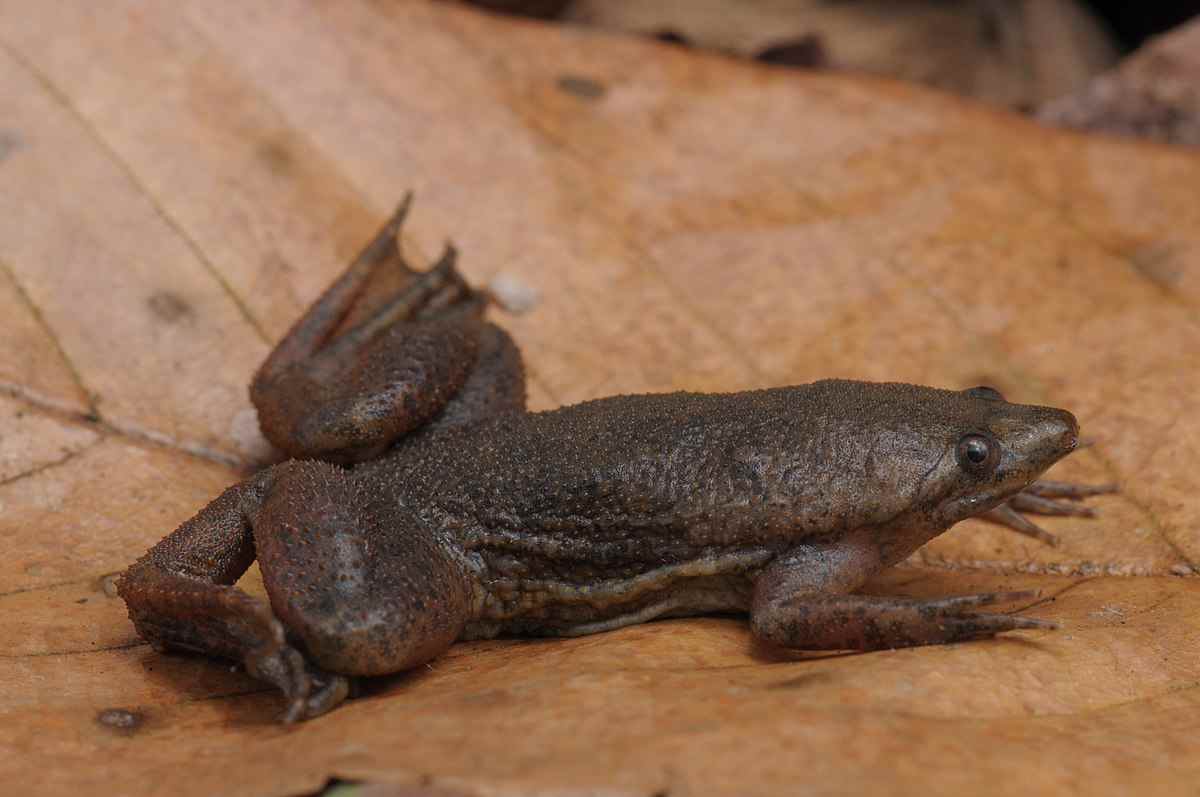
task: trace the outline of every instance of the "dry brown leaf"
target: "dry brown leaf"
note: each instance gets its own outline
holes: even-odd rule
[[[1200,17],[1150,40],[1113,70],[1095,78],[1078,91],[1045,104],[1039,111],[1038,118],[1045,122],[1079,129],[1148,137],[1168,143],[1200,146]]]
[[[0,565],[0,783],[27,793],[289,794],[317,788],[330,776],[494,794],[979,793],[1123,793],[1134,786],[1186,793],[1200,775],[1200,580],[1200,514],[1195,497],[1200,408],[1200,158],[1194,153],[1054,131],[910,86],[861,78],[770,70],[646,42],[495,18],[439,3],[165,2],[32,4],[0,1],[0,381],[0,541],[8,555]],[[960,386],[991,382],[1016,399],[1071,407],[1098,442],[1057,469],[1059,477],[1122,482],[1124,493],[1099,500],[1100,520],[1048,519],[1064,545],[1053,550],[982,524],[965,523],[871,588],[919,596],[1041,586],[1049,597],[1028,612],[1066,627],[958,646],[841,656],[790,655],[755,647],[740,620],[671,621],[568,641],[502,641],[462,645],[421,671],[369,683],[367,696],[299,728],[273,725],[281,699],[240,673],[206,659],[156,654],[136,638],[108,578],[265,456],[244,386],[266,350],[408,188],[419,195],[407,245],[428,253],[453,236],[475,281],[503,274],[542,293],[535,313],[503,319],[525,349],[536,408],[623,391],[737,389],[840,376]]]
[[[801,62],[910,80],[1010,107],[1029,108],[1079,88],[1091,77],[1114,64],[1119,55],[1113,38],[1081,0],[903,0],[737,0],[687,0],[572,0],[563,17],[577,23],[651,35],[675,34],[690,43],[753,58],[774,47],[795,45]]]

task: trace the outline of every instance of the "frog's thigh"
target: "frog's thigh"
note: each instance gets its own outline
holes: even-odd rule
[[[878,546],[861,533],[823,544],[817,543],[799,546],[770,564],[757,579],[751,610],[751,625],[756,636],[784,647],[814,650],[865,650],[945,643],[992,636],[997,633],[1016,629],[1054,627],[1053,623],[1007,614],[975,614],[968,611],[980,606],[1032,597],[1032,593],[995,593],[924,600],[850,594],[882,566]]]
[[[387,516],[371,506],[379,491],[356,481],[349,472],[322,463],[306,462],[302,476],[277,485],[262,509],[254,532],[257,555],[274,613],[314,661],[327,670],[350,675],[374,675],[405,670],[441,654],[462,632],[469,610],[467,579],[451,556],[411,518],[400,514]]]
[[[472,423],[510,412],[525,411],[526,389],[523,362],[518,348],[505,330],[487,322],[482,328],[479,343],[480,347],[478,359],[466,382],[429,428],[441,428]]]

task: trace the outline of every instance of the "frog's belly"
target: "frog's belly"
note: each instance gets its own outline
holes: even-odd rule
[[[756,549],[718,554],[648,569],[630,577],[581,580],[574,578],[526,578],[494,577],[481,579],[476,621],[468,624],[462,638],[487,638],[503,634],[569,636],[597,633],[658,618],[748,610],[753,587],[753,577],[775,554],[774,550]]]

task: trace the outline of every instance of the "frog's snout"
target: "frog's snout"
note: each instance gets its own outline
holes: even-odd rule
[[[1060,444],[1067,453],[1073,451],[1077,448],[1079,439],[1079,427],[1078,422],[1074,415],[1064,410],[1065,411],[1061,411],[1063,430],[1060,435]]]
[[[1047,408],[1047,414],[1038,424],[1038,437],[1044,441],[1052,451],[1055,459],[1065,456],[1073,451],[1078,447],[1079,439],[1079,423],[1073,414],[1065,410]]]

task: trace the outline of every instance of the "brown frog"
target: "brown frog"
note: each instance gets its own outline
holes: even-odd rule
[[[1065,410],[1008,403],[990,387],[961,391],[837,380],[743,393],[616,396],[547,412],[527,413],[520,355],[507,333],[482,319],[489,297],[469,287],[456,270],[452,248],[427,273],[410,272],[396,243],[407,200],[376,238],[306,313],[265,361],[250,387],[265,436],[293,458],[234,486],[160,542],[126,572],[118,585],[139,634],[159,647],[192,650],[243,662],[249,673],[282,689],[288,701],[285,722],[317,716],[346,699],[351,677],[397,672],[434,658],[456,641],[503,634],[580,636],[664,617],[747,610],[756,637],[790,648],[868,650],[976,639],[1015,629],[1054,628],[1054,623],[1011,614],[973,613],[980,606],[1029,598],[1033,593],[1013,592],[919,600],[853,594],[866,580],[965,518],[986,514],[1037,538],[1051,539],[1017,510],[1090,515],[1083,505],[1063,502],[1112,489],[1035,481],[1044,470],[1077,447],[1077,420]],[[341,330],[373,270],[403,268],[410,282],[365,320]],[[257,557],[270,603],[248,596],[233,584]]]

